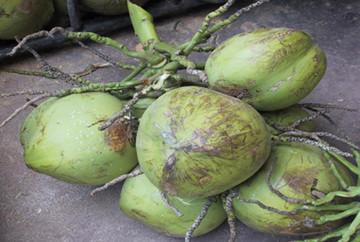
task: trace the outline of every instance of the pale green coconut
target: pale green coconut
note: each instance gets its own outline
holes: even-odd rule
[[[26,35],[40,30],[48,23],[52,16],[54,11],[53,2],[50,0],[0,0],[0,39],[6,40],[7,39],[13,39],[16,37],[20,38]]]
[[[175,197],[169,197],[169,202],[177,209],[181,212],[182,216],[177,216],[172,209],[167,206],[162,199],[161,192],[149,181],[145,175],[141,175],[133,178],[128,178],[124,184],[121,192],[119,205],[122,211],[130,217],[135,219],[149,226],[159,232],[164,233],[167,235],[177,237],[184,237],[187,232],[200,212],[207,199],[186,199]],[[221,200],[217,198],[217,201],[211,205],[206,215],[199,226],[194,232],[194,236],[197,236],[205,234],[213,230],[222,224],[226,218],[226,214],[222,206]]]
[[[232,37],[224,42],[213,51],[206,63],[205,70],[208,76],[210,87],[214,89],[242,99],[261,111],[270,111],[277,110],[289,107],[297,103],[309,94],[316,86],[324,75],[326,68],[326,57],[323,51],[315,44],[310,35],[302,31],[284,28],[275,28],[271,29],[259,29],[253,32],[239,34]]]
[[[51,98],[33,110],[26,119],[21,130],[21,140],[24,150],[24,158],[27,166],[34,170],[70,183],[89,184],[96,185],[103,184],[121,175],[129,172],[137,163],[136,152],[134,147],[130,142],[130,133],[127,126],[118,124],[103,132],[99,130],[99,126],[108,119],[115,113],[122,109],[124,102],[106,93],[94,93],[76,94],[60,98]]]

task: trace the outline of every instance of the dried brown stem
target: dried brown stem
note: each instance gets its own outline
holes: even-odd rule
[[[21,49],[31,40],[40,38],[45,37],[49,37],[53,38],[54,37],[53,35],[57,32],[62,33],[66,32],[64,31],[66,30],[61,27],[55,27],[49,31],[45,31],[43,30],[26,36],[20,41],[19,42],[7,55],[12,56],[14,55]]]

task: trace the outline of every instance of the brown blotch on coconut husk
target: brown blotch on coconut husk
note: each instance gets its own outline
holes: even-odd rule
[[[126,146],[130,137],[130,127],[127,123],[123,122],[116,122],[105,131],[105,139],[106,143],[110,146],[112,150],[117,151],[122,151]]]

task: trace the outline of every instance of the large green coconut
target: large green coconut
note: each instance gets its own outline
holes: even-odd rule
[[[7,39],[13,39],[16,37],[20,38],[26,35],[40,30],[43,26],[47,24],[52,16],[54,9],[52,0],[0,0],[0,39],[6,40]]]
[[[127,0],[81,0],[80,2],[84,7],[88,8],[89,11],[94,12],[101,14],[108,15],[115,15],[122,14],[127,12]],[[131,2],[136,4],[138,5],[142,5],[149,1],[150,0],[132,0]]]
[[[231,95],[240,97],[260,111],[270,111],[282,109],[296,104],[312,91],[324,75],[326,68],[326,57],[324,53],[313,41],[310,36],[304,32],[296,30],[284,28],[276,28],[272,29],[260,29],[250,33],[245,33],[234,36],[227,40],[214,50],[207,61],[205,69],[209,79],[209,84],[211,88]]]
[[[141,168],[153,184],[161,190],[174,196],[185,197],[208,197],[225,191],[239,184],[254,174],[264,163],[270,153],[270,134],[263,119],[258,112],[249,105],[242,101],[206,88],[189,86],[178,88],[168,92],[159,98],[149,106],[141,118],[138,131],[136,147]]]
[[[182,216],[178,217],[171,208],[167,207],[162,198],[161,193],[146,177],[144,174],[136,177],[127,179],[122,188],[119,205],[122,211],[130,217],[135,219],[162,233],[176,237],[184,237],[188,229],[189,229],[200,212],[207,199],[186,199],[175,197],[169,197],[169,202],[181,212]],[[218,199],[215,203],[211,205],[206,216],[202,221],[200,225],[194,232],[194,236],[197,236],[205,234],[213,230],[223,223],[226,218],[226,214],[222,206],[220,199]]]
[[[291,203],[281,198],[271,190],[267,182],[268,175],[271,170],[270,185],[288,198],[291,198],[312,201],[323,194],[335,191],[341,190],[342,188],[330,167],[329,163],[320,149],[308,145],[298,144],[278,144],[273,147],[271,155],[266,164],[257,174],[247,181],[239,186],[240,195],[234,199],[233,204],[237,218],[245,224],[252,228],[257,230],[274,234],[293,235],[309,235],[324,232],[333,229],[342,223],[326,223],[318,226],[315,221],[326,212],[310,211],[301,211],[295,212],[303,205]],[[341,175],[350,186],[353,182],[350,175],[345,168],[334,161]],[[265,209],[254,203],[249,203],[250,200],[259,202],[268,207],[281,211],[293,212],[294,214],[286,215]],[[339,213],[335,211],[331,213]]]
[[[34,170],[70,183],[89,184],[97,185],[105,183],[123,174],[127,173],[137,164],[136,151],[134,147],[129,143],[129,131],[127,126],[119,124],[115,125],[105,132],[99,130],[100,125],[115,113],[122,109],[124,103],[111,95],[103,93],[88,93],[84,94],[76,94],[60,98],[52,98],[43,103],[29,114],[21,130],[21,140],[24,150],[24,157],[27,166]]]

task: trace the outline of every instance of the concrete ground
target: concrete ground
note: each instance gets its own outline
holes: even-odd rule
[[[121,184],[93,197],[88,196],[93,187],[67,184],[34,172],[25,167],[22,156],[22,149],[18,140],[19,128],[30,109],[20,115],[0,131],[0,242],[38,242],[61,241],[91,242],[130,241],[134,242],[147,241],[151,242],[182,241],[159,234],[122,214],[118,208],[118,201]],[[220,41],[236,33],[251,30],[258,27],[288,27],[302,29],[311,34],[328,55],[328,69],[324,78],[316,89],[305,101],[309,102],[330,103],[356,108],[360,108],[360,49],[359,45],[360,33],[360,0],[309,0],[305,1],[291,0],[275,0],[239,18],[235,24],[220,33]],[[174,42],[184,41],[194,32],[209,9],[189,13],[185,16],[178,17],[168,20],[158,22],[160,35],[166,40]],[[49,52],[43,55],[49,62],[67,72],[79,71],[90,63],[98,63],[102,61],[85,51],[74,46]],[[62,83],[39,78],[22,76],[13,74],[0,73],[0,93],[26,89],[37,89],[54,90],[66,86]],[[336,112],[332,114],[337,124],[360,146],[360,113]],[[287,241],[287,238],[264,234],[254,231],[238,223],[238,241]],[[25,102],[25,97],[0,99],[0,121]],[[228,235],[227,226],[223,225],[215,231],[194,240],[198,242],[213,241],[225,241]],[[110,81],[119,79],[124,73],[114,69],[100,70],[90,77],[94,80]],[[1,67],[13,67],[27,69],[38,69],[38,64],[31,58],[22,57],[11,63],[1,63]],[[129,29],[115,34],[115,38],[120,40],[132,48],[136,47],[136,41]],[[102,51],[115,58],[121,57],[108,48],[98,47]],[[318,121],[320,129],[335,130],[324,121]],[[180,20],[176,31],[173,30],[173,25]]]

